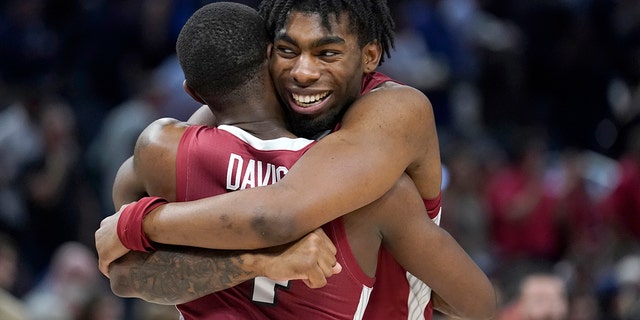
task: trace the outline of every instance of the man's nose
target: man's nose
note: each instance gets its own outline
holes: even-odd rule
[[[308,55],[300,55],[291,71],[291,75],[296,83],[300,85],[305,86],[309,85],[318,80],[320,76],[320,67],[314,58]]]

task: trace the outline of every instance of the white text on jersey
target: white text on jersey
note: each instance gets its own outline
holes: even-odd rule
[[[232,153],[230,155],[227,173],[226,186],[227,190],[234,190],[243,189],[272,184],[280,180],[289,170],[283,166],[278,166],[253,159],[244,159],[239,155]]]

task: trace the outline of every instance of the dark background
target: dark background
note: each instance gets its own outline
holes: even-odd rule
[[[632,151],[633,133],[640,119],[640,1],[627,0],[510,1],[506,0],[410,0],[389,2],[396,21],[396,49],[380,70],[423,91],[433,102],[445,171],[443,224],[495,281],[504,307],[514,298],[518,280],[532,270],[562,275],[567,282],[569,305],[576,308],[578,298],[587,298],[591,319],[623,319],[621,312],[612,309],[622,289],[616,267],[624,256],[637,253],[638,235],[612,226],[607,217],[613,215],[598,209],[616,187],[623,172],[619,163]],[[109,195],[116,168],[131,154],[137,135],[153,119],[168,116],[185,120],[197,106],[181,90],[182,75],[173,55],[176,37],[183,23],[200,6],[211,1],[125,0],[0,0],[0,229],[18,254],[18,270],[8,271],[12,280],[2,287],[27,303],[35,288],[52,288],[53,255],[68,241],[83,245],[94,260],[93,234],[102,218],[114,212]],[[546,229],[555,241],[546,253],[522,251],[515,258],[504,253],[496,239],[495,210],[489,203],[492,182],[501,172],[515,166],[533,148],[539,157],[538,182],[564,209],[586,203],[592,205],[572,215],[555,207]],[[115,299],[112,307],[131,317],[131,300]],[[76,309],[93,310],[95,305],[79,298]],[[505,266],[524,266],[506,277]],[[566,196],[582,190],[584,199]],[[105,280],[85,269],[86,277]],[[258,1],[242,2],[256,8]],[[588,260],[590,268],[581,267]]]

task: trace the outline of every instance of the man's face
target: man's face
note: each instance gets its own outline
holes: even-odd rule
[[[360,94],[364,66],[362,49],[358,46],[357,35],[349,30],[348,15],[341,15],[340,20],[336,21],[335,16],[330,16],[331,31],[326,29],[319,14],[295,12],[290,13],[286,28],[276,31],[273,52],[270,62],[271,71],[278,93],[290,111],[292,119],[292,130],[299,135],[309,137],[328,129],[332,129],[342,116],[343,112]]]
[[[564,287],[562,280],[551,277],[541,276],[535,276],[526,282],[523,287],[521,299],[521,313],[523,319],[532,320],[562,320],[567,319],[568,306]]]

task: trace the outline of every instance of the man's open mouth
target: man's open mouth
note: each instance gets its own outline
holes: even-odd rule
[[[292,98],[295,102],[297,104],[301,106],[310,106],[316,104],[320,102],[330,94],[330,91],[326,91],[321,93],[310,95],[304,95],[300,94],[292,93]]]

